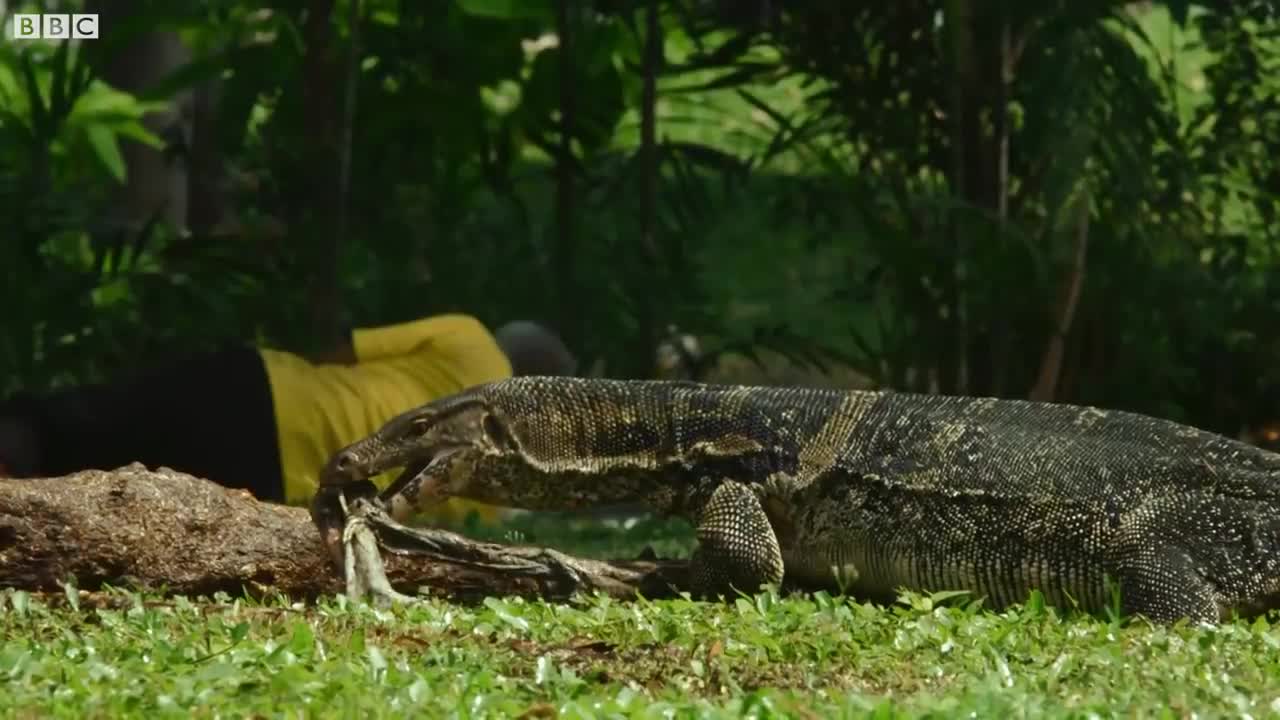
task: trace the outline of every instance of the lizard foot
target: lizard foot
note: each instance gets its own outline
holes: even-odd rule
[[[1184,618],[1196,623],[1218,623],[1222,617],[1215,588],[1209,583],[1184,550],[1176,547],[1155,547],[1133,553],[1134,557],[1120,567],[1119,585],[1123,611],[1127,614],[1137,614],[1157,623],[1172,623]]]
[[[310,512],[313,521],[319,532],[323,546],[329,555],[334,568],[340,570],[345,569],[344,550],[346,542],[345,528],[349,517],[348,508],[356,498],[373,498],[377,496],[377,488],[371,482],[363,481],[346,485],[332,484],[322,484],[312,502]]]
[[[347,597],[352,600],[361,601],[370,596],[374,604],[383,607],[398,603],[404,604],[419,603],[419,599],[396,591],[391,585],[385,571],[385,566],[379,551],[377,538],[368,519],[369,514],[381,512],[381,508],[364,498],[356,498],[347,510],[347,519],[342,534],[343,563]]]
[[[727,481],[716,488],[702,513],[697,526],[698,546],[690,560],[690,579],[692,594],[696,597],[732,596],[735,591],[755,593],[765,584],[779,584],[783,578],[784,568],[779,543],[766,514],[755,494],[742,483]]]

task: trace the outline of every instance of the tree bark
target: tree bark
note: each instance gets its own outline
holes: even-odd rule
[[[343,307],[338,268],[342,247],[339,207],[341,202],[340,153],[342,115],[338,97],[338,80],[342,67],[336,58],[334,29],[332,19],[336,0],[310,0],[302,30],[306,50],[303,60],[302,101],[307,120],[306,135],[310,151],[310,187],[302,214],[310,221],[309,225],[293,222],[292,227],[309,227],[306,250],[312,263],[311,309],[313,348],[327,348],[339,343],[342,337],[342,313]]]
[[[201,84],[193,90],[191,136],[188,177],[187,225],[197,237],[208,237],[215,234],[227,232],[233,201],[229,191],[230,179],[227,164],[219,144],[218,112],[224,82],[218,77]]]
[[[1070,331],[1084,282],[1087,259],[1089,220],[1091,209],[1088,194],[1079,199],[1077,229],[1072,264],[1067,275],[1051,335],[1043,355],[1037,380],[1027,397],[1032,401],[1051,402],[1055,400],[1065,352],[1065,341]]]
[[[577,14],[576,0],[557,0],[555,25],[558,42],[558,66],[559,136],[554,161],[555,185],[555,218],[556,234],[552,252],[553,274],[558,303],[558,319],[557,328],[570,347],[580,347],[581,341],[576,274],[576,214],[573,142],[576,132],[577,110],[575,55],[576,30],[575,25]]]
[[[971,0],[950,0],[946,5],[946,24],[950,33],[950,50],[954,71],[951,95],[951,136],[952,166],[949,178],[954,196],[978,207],[984,207],[981,164],[987,160],[983,153],[980,113],[983,102],[975,46],[975,11]],[[968,310],[967,266],[970,249],[967,237],[969,229],[957,216],[953,208],[948,222],[953,258],[949,303],[951,311],[948,320],[953,341],[954,377],[943,380],[939,389],[950,394],[964,395],[969,393],[969,362],[970,340]]]
[[[179,232],[187,230],[188,189],[187,164],[185,157],[171,157],[165,150],[154,148],[131,139],[121,138],[120,151],[125,163],[127,174],[124,185],[115,188],[105,212],[106,224],[112,232],[122,229],[135,234],[154,216]],[[133,94],[143,94],[168,75],[192,60],[192,53],[176,32],[158,29],[139,35],[108,59],[100,71],[102,79],[117,88]],[[184,89],[168,99],[172,105],[167,110],[148,114],[142,120],[147,129],[171,143],[188,144],[191,136],[193,91]],[[103,36],[145,9],[139,2],[116,0],[112,2],[91,2],[85,11],[103,15]]]
[[[648,0],[645,10],[645,34],[642,70],[641,143],[639,150],[640,168],[640,252],[649,271],[644,275],[651,279],[658,272],[661,260],[655,239],[657,225],[659,170],[656,106],[657,102],[657,78],[664,58],[658,0]],[[637,327],[631,342],[633,349],[631,353],[635,366],[633,370],[645,377],[652,376],[656,369],[653,349],[657,342],[657,335],[653,295],[648,287],[634,295],[637,312]]]
[[[137,463],[111,472],[87,471],[60,478],[29,480],[0,480],[0,587],[56,592],[68,580],[81,590],[97,590],[107,585],[180,595],[206,595],[221,591],[259,596],[275,592],[302,599],[343,592],[344,583],[326,554],[306,509],[260,502],[247,493],[163,468],[154,472]],[[565,556],[539,548],[482,543],[446,531],[431,531],[436,550],[382,552],[393,588],[409,595],[421,589],[457,600],[472,600],[487,595],[537,597],[564,601],[579,592],[597,590],[617,598],[672,596],[687,583],[684,561],[639,560],[610,562]]]

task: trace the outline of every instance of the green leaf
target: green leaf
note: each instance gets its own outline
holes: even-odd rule
[[[553,17],[553,9],[551,3],[547,0],[458,0],[458,7],[466,14],[477,16],[509,20],[547,20]]]
[[[138,122],[130,121],[113,125],[111,129],[116,135],[134,140],[155,149],[161,149],[165,148],[165,142],[157,135]]]
[[[316,640],[314,632],[309,624],[305,622],[296,622],[294,626],[294,630],[289,642],[289,649],[296,655],[306,657],[310,656],[314,649]]]
[[[122,92],[108,86],[99,84],[79,98],[69,116],[83,121],[87,118],[94,117],[110,118],[114,120],[123,118],[138,119],[151,112],[159,112],[168,109],[171,103],[160,101],[143,101],[128,93]]]
[[[934,606],[938,606],[950,600],[961,597],[973,594],[967,590],[950,590],[931,593],[929,598]]]
[[[550,658],[545,655],[540,655],[536,661],[535,682],[539,685],[544,685],[553,679],[555,669]]]
[[[11,605],[18,616],[24,617],[30,612],[30,594],[25,591],[20,590],[14,591],[10,598]]]
[[[487,597],[484,601],[485,606],[494,612],[497,617],[505,623],[523,632],[527,632],[531,629],[528,621],[521,617],[512,613],[506,603],[499,599],[494,597]]]
[[[67,582],[62,585],[65,597],[70,608],[74,611],[78,612],[80,608],[79,593],[77,588],[74,583]]]
[[[22,73],[26,90],[28,107],[31,115],[31,126],[36,136],[43,142],[51,140],[56,131],[55,121],[51,118],[32,65],[29,56],[23,55],[20,59],[20,69]]]
[[[85,129],[87,138],[95,154],[116,180],[123,183],[127,174],[124,160],[120,152],[116,136],[112,130],[102,125],[91,125]]]
[[[1027,612],[1032,615],[1039,615],[1043,613],[1045,609],[1045,598],[1042,592],[1038,589],[1031,592],[1025,605]]]
[[[376,681],[381,682],[388,667],[388,662],[384,654],[378,647],[370,645],[366,649],[366,654],[370,669]]]
[[[173,97],[177,92],[220,77],[234,62],[233,54],[243,52],[240,47],[220,51],[192,61],[180,66],[146,89],[142,95],[145,99],[160,101]]]
[[[350,635],[348,646],[348,652],[358,655],[364,653],[366,649],[366,643],[365,632],[363,628],[357,627]]]

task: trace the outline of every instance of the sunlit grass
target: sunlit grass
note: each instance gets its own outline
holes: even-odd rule
[[[383,611],[332,599],[315,606],[218,598],[202,602],[118,593],[112,609],[71,606],[65,601],[10,591],[0,595],[0,709],[28,717],[409,717],[916,717],[1212,717],[1264,717],[1280,711],[1280,631],[1264,620],[1211,627],[1162,627],[1056,611],[1037,603],[996,614],[974,603],[913,595],[889,608],[824,594],[785,596],[769,593],[720,604],[683,600],[621,602],[595,596],[570,605],[497,598],[465,607],[438,599]],[[600,524],[539,515],[516,521],[522,542],[535,537],[587,555],[627,555],[653,545],[677,553],[688,547],[688,529],[652,520],[606,532]],[[481,531],[500,538],[507,529]]]

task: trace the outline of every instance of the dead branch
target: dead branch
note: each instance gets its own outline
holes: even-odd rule
[[[31,480],[0,480],[0,587],[53,592],[66,580],[87,591],[110,585],[185,595],[206,595],[221,591],[259,595],[275,592],[302,599],[343,592],[344,583],[330,563],[306,509],[259,502],[247,493],[163,468],[155,472],[137,463],[111,472],[89,471],[59,478]],[[391,539],[384,553],[388,578],[395,589],[412,595],[420,589],[459,600],[489,595],[515,595],[564,601],[579,591],[597,590],[618,598],[673,596],[686,582],[685,563],[678,561],[603,561],[571,557],[545,549],[478,542],[443,530],[419,531],[412,549]]]

